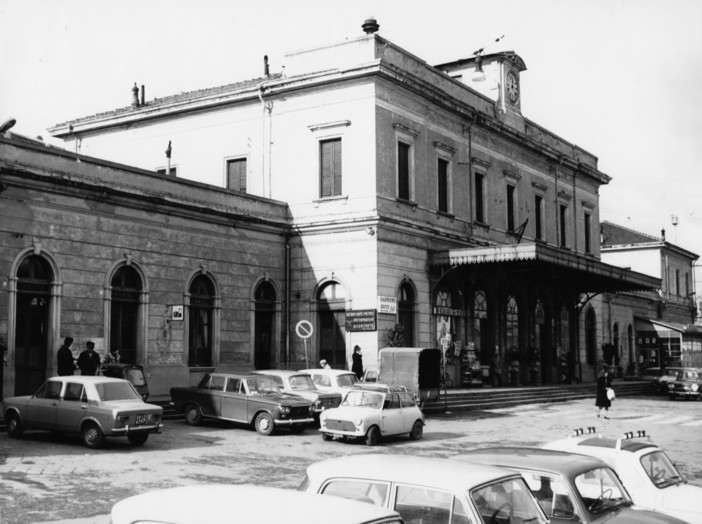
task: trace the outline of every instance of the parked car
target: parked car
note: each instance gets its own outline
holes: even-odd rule
[[[142,366],[130,364],[118,363],[110,363],[102,367],[102,375],[115,378],[121,378],[129,381],[133,385],[144,401],[146,401],[150,393],[144,372]]]
[[[288,427],[292,433],[301,433],[309,424],[314,422],[314,407],[311,402],[302,398],[283,394],[276,384],[272,377],[251,374],[246,375],[219,373],[207,373],[196,387],[174,387],[170,389],[171,402],[176,410],[184,413],[186,424],[199,425],[204,418],[223,420],[253,425],[259,434],[269,435],[278,427]]]
[[[310,376],[297,371],[287,370],[258,370],[253,373],[272,377],[275,382],[283,393],[300,396],[310,402],[314,405],[314,416],[318,419],[321,412],[327,409],[337,407],[341,404],[342,396],[340,393],[330,392],[324,392],[318,389],[314,384]]]
[[[702,389],[702,370],[685,370],[678,373],[673,381],[667,383],[669,399],[674,400],[678,398],[696,400],[701,400],[700,390]]]
[[[471,450],[455,457],[459,461],[493,465],[520,472],[552,523],[568,524],[575,522],[590,524],[650,524],[659,523],[680,524],[684,522],[674,517],[636,507],[614,470],[603,461],[594,457],[540,448],[512,447],[502,447]]]
[[[494,467],[461,463],[450,459],[390,454],[364,454],[329,459],[309,465],[299,490],[358,500],[396,510],[407,523],[456,524],[485,523],[492,524],[515,523],[546,524],[548,521],[525,482],[518,473]]]
[[[277,488],[247,485],[193,485],[152,491],[127,498],[116,503],[111,510],[111,524],[143,524],[148,523],[171,524],[216,524],[247,523],[326,524],[404,524],[397,512],[356,501],[339,499]]]
[[[679,372],[688,369],[692,369],[694,368],[668,367],[665,370],[660,372],[661,374],[653,379],[650,386],[652,393],[656,395],[664,395],[668,393],[668,382],[674,381],[678,373]]]
[[[299,372],[309,375],[317,388],[325,392],[336,392],[343,396],[359,381],[354,372],[334,369],[304,369]]]
[[[360,382],[369,383],[375,383],[379,382],[379,372],[376,366],[370,367],[369,365],[364,371],[363,375],[360,380]]]
[[[694,524],[702,524],[702,487],[689,484],[661,448],[654,444],[644,431],[629,432],[621,438],[608,438],[594,432],[577,430],[572,436],[546,444],[544,448],[569,451],[599,458],[613,468],[630,494],[635,504],[677,517]]]
[[[21,437],[25,430],[35,429],[80,434],[84,445],[90,448],[98,448],[103,445],[105,437],[124,436],[134,445],[144,445],[151,433],[160,433],[163,410],[160,406],[145,403],[130,381],[102,376],[62,376],[49,378],[33,395],[6,398],[3,402],[3,412],[9,436],[15,438]]]
[[[340,406],[323,412],[320,417],[320,431],[324,440],[330,440],[334,437],[341,437],[345,439],[365,439],[365,443],[370,446],[377,445],[382,437],[407,433],[413,441],[422,438],[425,421],[423,413],[417,404],[416,398],[403,387],[397,386],[390,387],[382,384],[365,384],[361,383],[354,386],[346,395]]]

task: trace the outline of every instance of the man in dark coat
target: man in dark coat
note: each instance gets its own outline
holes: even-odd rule
[[[363,373],[364,373],[362,360],[361,349],[357,344],[354,348],[354,351],[352,355],[352,366],[351,371],[354,372],[359,380],[363,377]]]
[[[100,365],[100,357],[94,350],[94,344],[91,340],[86,343],[86,350],[80,353],[77,364],[81,371],[81,375],[96,375]]]
[[[66,376],[74,374],[75,366],[75,360],[70,348],[73,342],[73,337],[66,337],[63,344],[59,349],[57,353],[57,371],[59,376]]]

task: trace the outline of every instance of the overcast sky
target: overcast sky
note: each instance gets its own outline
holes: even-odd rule
[[[279,72],[284,53],[361,35],[361,23],[372,15],[380,25],[379,34],[433,65],[470,56],[480,47],[489,52],[513,50],[526,62],[527,70],[521,74],[523,115],[599,158],[599,168],[613,180],[601,189],[601,218],[657,237],[665,227],[668,240],[702,256],[702,0],[377,0],[268,0],[264,2],[209,0],[0,0],[0,123],[11,117],[17,120],[14,132],[53,142],[46,129],[58,123],[130,105],[133,84],[145,85],[146,100],[262,76],[264,55],[268,55],[272,72]]]

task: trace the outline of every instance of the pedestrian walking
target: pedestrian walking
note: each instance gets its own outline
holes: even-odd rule
[[[351,371],[354,372],[360,381],[363,376],[364,371],[363,367],[361,350],[360,346],[356,345],[354,347],[354,351],[352,355],[352,366]]]
[[[609,420],[609,409],[611,406],[611,401],[608,394],[608,390],[611,385],[611,376],[606,366],[602,366],[598,375],[597,380],[596,397],[597,417],[600,418],[603,408],[604,410],[604,418]]]
[[[73,375],[76,368],[75,359],[71,349],[70,349],[74,339],[71,337],[66,337],[63,344],[62,344],[57,353],[57,372],[59,376],[66,376]]]
[[[80,353],[77,363],[82,375],[92,376],[96,375],[100,367],[100,357],[94,350],[94,344],[91,340],[86,343],[86,349]]]

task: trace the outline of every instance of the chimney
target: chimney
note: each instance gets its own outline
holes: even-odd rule
[[[661,229],[661,237],[662,241],[665,241],[665,229]]]
[[[145,105],[145,87],[142,83],[141,88],[141,104],[142,106]]]
[[[371,17],[366,19],[362,25],[363,31],[367,34],[373,34],[379,30],[379,25],[375,18]]]
[[[135,108],[139,106],[139,101],[138,94],[139,90],[135,81],[132,91],[133,96],[132,97],[132,107]]]
[[[268,55],[264,55],[264,76],[268,77],[270,74],[269,68]]]

